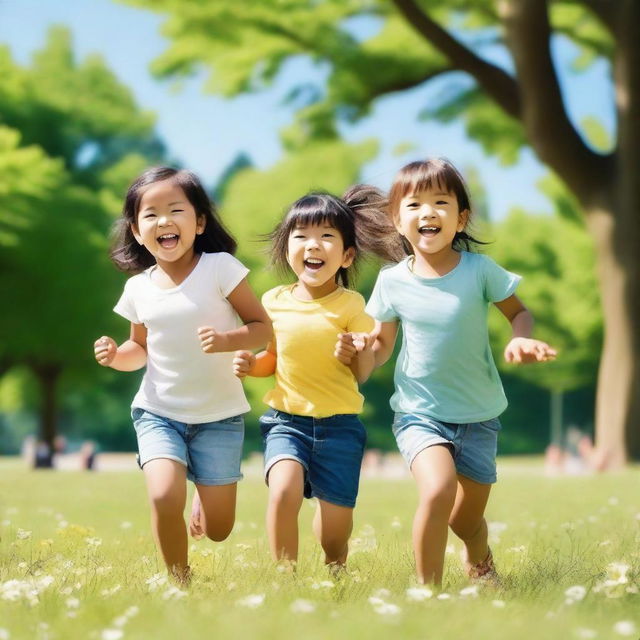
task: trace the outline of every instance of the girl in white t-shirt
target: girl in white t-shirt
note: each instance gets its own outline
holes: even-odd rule
[[[130,338],[118,346],[112,338],[103,335],[94,344],[97,363],[125,372],[147,367],[131,407],[138,442],[139,463],[145,475],[151,507],[153,533],[171,575],[182,582],[188,582],[190,573],[187,558],[187,534],[183,516],[186,498],[186,478],[193,480],[202,505],[201,528],[211,540],[225,540],[233,527],[244,430],[242,414],[250,410],[240,382],[232,373],[233,351],[264,346],[271,337],[271,322],[246,281],[247,269],[232,256],[237,244],[221,223],[198,178],[191,172],[164,167],[148,169],[129,187],[111,258],[119,269],[133,274],[114,310],[131,322]]]

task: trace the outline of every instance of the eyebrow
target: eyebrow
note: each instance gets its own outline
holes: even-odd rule
[[[168,204],[169,207],[180,204],[184,204],[184,201],[176,201]],[[148,205],[142,210],[145,211],[150,210],[154,210],[156,206],[152,205]]]

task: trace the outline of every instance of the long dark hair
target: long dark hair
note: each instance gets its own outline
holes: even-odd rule
[[[387,199],[381,191],[368,185],[356,185],[348,190],[342,198],[323,192],[312,192],[299,199],[290,206],[281,222],[268,237],[271,242],[271,262],[282,274],[290,273],[287,257],[288,242],[291,232],[298,227],[312,225],[329,224],[341,234],[344,251],[355,248],[355,257],[349,268],[341,268],[336,272],[335,282],[347,287],[357,272],[359,260],[362,254],[374,254],[392,261],[398,261],[402,255],[402,250],[397,233],[387,213]]]
[[[196,253],[211,253],[222,252],[235,253],[237,243],[219,219],[214,203],[210,200],[198,177],[190,171],[168,167],[155,167],[147,170],[132,183],[127,192],[121,218],[115,224],[113,234],[113,242],[110,255],[113,262],[120,270],[131,273],[138,273],[155,264],[155,259],[147,249],[136,241],[131,226],[136,223],[140,202],[146,187],[153,183],[171,179],[181,189],[195,210],[196,216],[205,218],[205,227],[202,234],[195,236],[194,249]]]
[[[389,210],[393,220],[397,219],[401,200],[409,194],[414,194],[421,191],[439,188],[449,193],[453,193],[457,200],[459,211],[467,210],[469,214],[463,231],[455,233],[452,245],[455,250],[470,250],[472,244],[481,245],[488,244],[475,238],[469,231],[472,214],[471,202],[466,184],[461,174],[447,158],[431,158],[423,161],[416,161],[408,164],[401,169],[396,176],[392,185],[389,196]],[[407,254],[413,254],[412,246],[403,238],[404,249]]]

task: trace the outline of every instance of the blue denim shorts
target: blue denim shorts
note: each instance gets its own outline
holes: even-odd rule
[[[131,412],[138,443],[138,462],[141,468],[149,461],[161,458],[174,460],[187,467],[187,478],[197,484],[210,486],[232,484],[243,478],[240,469],[244,436],[244,420],[242,415],[231,417],[215,422],[195,424],[188,424],[163,417],[140,408],[133,407]]]
[[[497,481],[496,468],[497,438],[501,425],[498,418],[475,423],[457,424],[439,421],[428,416],[419,414],[395,413],[392,429],[400,451],[410,468],[418,453],[431,446],[441,444],[448,445],[452,452],[456,469],[459,474],[483,484],[491,484]]]
[[[298,461],[304,469],[304,494],[307,498],[316,497],[330,503],[351,508],[355,506],[359,485],[360,470],[366,441],[366,431],[356,414],[339,414],[323,418],[293,415],[270,408],[260,419],[260,423],[265,449],[265,479],[268,484],[268,474],[273,465],[280,460],[287,459]]]

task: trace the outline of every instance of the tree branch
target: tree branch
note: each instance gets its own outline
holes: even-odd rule
[[[417,4],[414,0],[392,0],[397,8],[411,26],[449,58],[455,67],[472,75],[482,87],[503,109],[506,113],[517,119],[521,118],[521,109],[518,85],[516,81],[504,71],[498,67],[487,62],[476,55],[431,19]]]
[[[547,3],[540,0],[511,0],[505,7],[502,18],[506,27],[508,44],[514,57],[522,99],[522,120],[530,142],[540,159],[554,169],[585,205],[597,189],[604,184],[606,161],[604,157],[591,151],[582,140],[570,121],[566,112],[550,50],[551,29],[547,11]]]
[[[616,14],[618,9],[617,0],[579,0],[579,2],[591,10],[613,35],[615,31],[614,27],[616,20]]]

